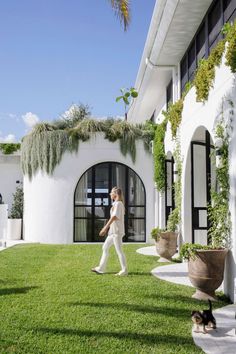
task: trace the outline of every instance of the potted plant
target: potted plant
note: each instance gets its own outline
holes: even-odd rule
[[[231,221],[229,207],[229,188],[228,161],[228,132],[227,126],[224,126],[222,120],[216,127],[216,140],[221,138],[221,144],[218,144],[217,153],[220,154],[220,164],[216,164],[216,176],[218,187],[217,189],[211,191],[211,203],[208,207],[208,215],[211,226],[208,231],[208,246],[187,243],[182,246],[180,253],[181,257],[188,260],[188,267],[190,282],[196,287],[196,291],[193,297],[197,299],[204,300],[209,299],[216,300],[215,291],[221,284],[223,280],[225,259],[231,244],[230,240],[231,234]]]
[[[22,186],[16,187],[16,191],[13,195],[13,201],[8,221],[7,228],[7,239],[13,240],[17,240],[21,239],[22,229],[23,208],[23,190]]]
[[[172,257],[177,251],[177,242],[178,234],[176,231],[176,227],[178,220],[178,210],[179,209],[175,208],[168,218],[167,227],[167,229],[154,228],[151,232],[151,237],[155,240],[157,253],[161,256],[160,257],[159,262],[170,262],[172,261]]]

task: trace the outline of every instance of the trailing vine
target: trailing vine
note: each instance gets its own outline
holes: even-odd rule
[[[52,174],[55,168],[60,162],[63,155],[66,151],[73,152],[78,151],[80,141],[84,142],[89,140],[92,135],[98,132],[104,132],[105,138],[112,142],[119,140],[121,153],[125,156],[129,153],[134,163],[136,156],[136,140],[142,139],[146,150],[150,152],[150,143],[154,136],[154,127],[149,124],[138,124],[134,125],[124,121],[110,119],[106,120],[95,120],[88,118],[80,119],[75,126],[63,129],[58,129],[58,120],[56,124],[42,123],[35,126],[33,131],[23,138],[22,149],[22,167],[23,173],[27,175],[31,178],[38,170],[42,170],[48,174]]]
[[[164,143],[166,128],[167,122],[167,118],[165,118],[163,122],[161,124],[157,124],[155,132],[155,135],[153,143],[154,166],[154,180],[156,183],[157,189],[160,191],[164,191],[165,187],[165,154]]]
[[[232,72],[235,73],[236,71],[236,20],[232,26],[228,23],[224,26],[222,31],[226,36],[227,45],[226,52],[226,56],[225,54],[226,60],[226,65],[230,67]]]
[[[231,218],[229,208],[229,193],[230,189],[229,174],[229,126],[225,123],[223,115],[223,102],[222,104],[222,117],[215,129],[215,137],[221,140],[222,143],[218,153],[220,153],[220,162],[218,166],[216,164],[216,172],[217,188],[211,190],[211,205],[208,206],[208,214],[211,225],[210,229],[208,231],[208,240],[213,248],[221,248],[230,247],[231,229]],[[232,119],[233,109],[231,109],[229,113],[230,115],[230,120]],[[234,104],[230,101],[227,101],[232,105]]]
[[[176,139],[175,143],[176,143],[175,147],[174,156],[176,167],[178,173],[178,177],[174,184],[174,185],[175,207],[170,214],[168,218],[167,225],[167,230],[172,231],[176,231],[178,225],[179,229],[181,225],[181,212],[182,192],[182,184],[181,180],[182,176],[182,166],[181,149],[179,139]]]
[[[1,150],[3,154],[7,155],[12,154],[20,149],[21,145],[20,143],[0,143],[0,150]]]
[[[194,84],[196,88],[196,100],[199,102],[205,102],[208,98],[210,89],[212,88],[214,84],[215,74],[215,68],[221,64],[222,57],[225,49],[225,39],[222,39],[212,51],[208,58],[206,59],[202,59],[199,61],[199,65],[194,79]]]
[[[184,101],[182,97],[181,99],[180,99],[174,103],[169,104],[167,111],[164,111],[162,112],[163,114],[170,123],[171,125],[172,138],[175,138],[177,133],[177,130],[180,124],[182,119],[183,103]]]

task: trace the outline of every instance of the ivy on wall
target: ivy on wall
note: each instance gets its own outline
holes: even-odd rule
[[[165,118],[163,122],[161,124],[157,124],[155,132],[155,135],[153,143],[154,166],[154,180],[156,184],[157,189],[160,191],[164,191],[165,187],[165,154],[164,143],[166,128],[167,122],[167,118]]]
[[[20,149],[21,145],[20,143],[0,143],[0,150],[1,150],[3,154],[7,155],[12,154]]]

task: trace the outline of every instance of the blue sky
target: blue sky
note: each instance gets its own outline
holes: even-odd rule
[[[125,33],[117,18],[112,11],[108,0],[8,0],[0,2],[0,141],[15,139],[19,140],[36,120],[51,120],[57,118],[73,104],[82,103],[87,104],[91,107],[92,115],[97,117],[124,115],[123,104],[114,102],[121,87],[130,87],[134,85],[154,6],[156,0],[132,0],[132,21],[129,30]]]

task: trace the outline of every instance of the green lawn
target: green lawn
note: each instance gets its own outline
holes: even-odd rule
[[[117,259],[113,250],[109,262],[108,275],[97,275],[90,271],[91,267],[97,265],[101,254],[101,245],[80,245],[62,246],[40,245],[22,245],[0,252],[0,353],[48,353],[52,354],[83,353],[189,353],[201,353],[200,349],[196,348],[191,337],[191,323],[190,314],[192,309],[205,307],[205,305],[192,299],[193,289],[189,287],[179,286],[157,279],[150,275],[150,270],[157,266],[156,257],[140,255],[135,252],[139,245],[125,245],[124,249],[128,260],[129,272],[129,277],[115,277],[114,273],[120,270]],[[225,303],[221,302],[216,305],[221,306]]]

